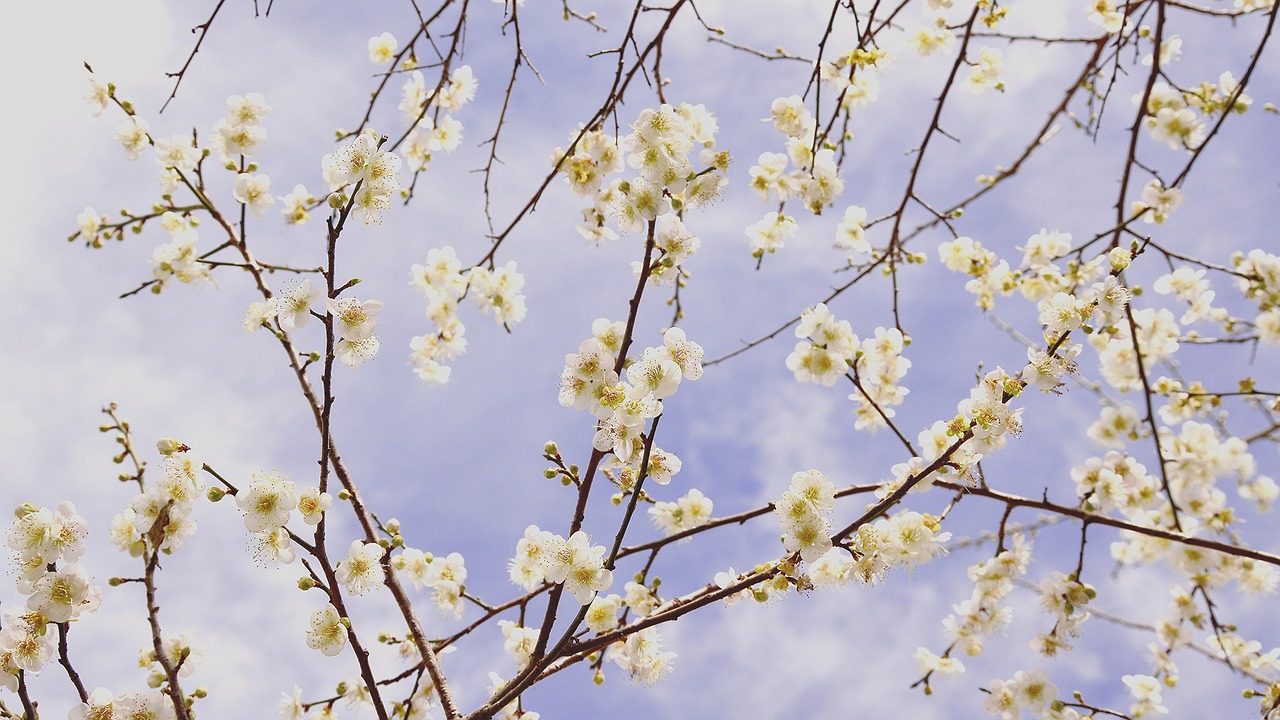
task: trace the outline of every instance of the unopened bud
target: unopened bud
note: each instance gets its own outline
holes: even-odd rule
[[[156,445],[157,451],[162,455],[168,456],[178,451],[182,444],[174,438],[169,436],[163,436],[157,440]]]
[[[1129,250],[1119,247],[1115,247],[1109,253],[1109,259],[1111,267],[1115,272],[1120,272],[1126,269],[1130,264],[1132,260],[1132,256]]]

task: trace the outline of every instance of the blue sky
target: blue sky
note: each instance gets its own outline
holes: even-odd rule
[[[300,182],[320,191],[320,157],[332,149],[333,128],[353,125],[374,82],[365,42],[384,30],[407,38],[410,8],[382,0],[351,7],[278,1],[271,17],[254,19],[248,2],[226,6],[169,111],[156,113],[208,7],[142,1],[22,9],[5,29],[4,66],[14,105],[3,121],[20,169],[5,180],[6,239],[0,243],[0,318],[17,331],[0,348],[0,397],[5,398],[1,499],[9,504],[76,501],[95,534],[85,564],[99,581],[138,570],[105,540],[111,516],[128,504],[97,409],[115,399],[144,447],[161,434],[180,437],[229,478],[278,467],[300,484],[313,483],[317,439],[279,350],[266,334],[243,334],[239,319],[255,294],[247,279],[227,272],[215,287],[114,299],[147,277],[158,227],[95,252],[64,241],[80,209],[143,209],[154,199],[156,168],[149,156],[129,164],[112,138],[118,116],[89,117],[83,60],[135,101],[158,137],[211,128],[227,95],[260,91],[273,107],[261,164],[279,194]],[[573,501],[567,490],[542,478],[541,445],[554,438],[569,459],[586,463],[592,421],[556,404],[557,374],[597,317],[624,318],[640,244],[633,234],[599,250],[584,246],[573,229],[580,201],[559,180],[501,250],[527,277],[530,317],[509,335],[469,306],[462,311],[470,346],[446,387],[424,387],[406,364],[409,338],[429,330],[407,269],[444,244],[472,262],[488,249],[478,173],[510,63],[511,41],[500,34],[501,6],[475,2],[465,55],[481,83],[478,100],[461,111],[465,142],[421,177],[413,204],[389,210],[382,226],[352,226],[342,239],[339,274],[363,279],[356,295],[384,299],[381,356],[356,372],[339,370],[334,435],[375,511],[402,520],[409,544],[439,554],[462,552],[469,568],[468,589],[495,603],[515,594],[504,567],[526,524],[564,532]],[[597,689],[584,669],[572,669],[526,695],[526,706],[552,717],[734,716],[977,717],[988,680],[1043,665],[1064,694],[1078,688],[1099,705],[1128,706],[1120,675],[1147,672],[1144,635],[1090,620],[1076,652],[1049,662],[1036,659],[1025,642],[1051,624],[1028,592],[1014,594],[1015,625],[957,680],[936,682],[932,698],[911,690],[916,646],[942,650],[941,619],[970,592],[964,569],[987,555],[987,549],[963,550],[879,587],[835,590],[761,606],[708,607],[664,632],[678,668],[663,685],[637,689],[615,668]],[[761,61],[704,41],[705,32],[684,16],[667,46],[668,98],[706,105],[720,120],[719,144],[734,153],[726,196],[685,221],[704,242],[683,295],[685,331],[715,358],[772,329],[824,296],[843,257],[830,243],[844,205],[859,204],[878,216],[894,207],[949,58],[903,58],[882,83],[881,100],[855,117],[843,198],[819,219],[795,209],[801,231],[757,272],[742,229],[771,209],[747,190],[748,169],[762,151],[781,151],[781,137],[764,122],[772,98],[802,91],[807,65]],[[798,469],[819,468],[839,485],[882,480],[904,453],[888,434],[855,433],[846,390],[797,384],[783,364],[794,343],[789,333],[712,369],[668,402],[659,444],[685,461],[665,500],[698,486],[725,515],[772,501]],[[252,565],[240,516],[228,503],[198,509],[199,534],[164,566],[160,603],[166,628],[190,627],[207,645],[196,681],[212,689],[202,711],[209,717],[264,709],[297,683],[316,697],[357,672],[349,655],[330,660],[306,648],[302,638],[316,598],[292,589],[300,568],[265,570]],[[1108,227],[1138,73],[1120,79],[1097,142],[1064,127],[1016,181],[977,203],[957,226],[1017,264],[1016,247],[1044,226],[1086,237]],[[523,11],[527,51],[547,83],[522,75],[495,180],[494,219],[504,225],[548,170],[551,153],[600,102],[613,61],[584,56],[617,41],[531,2]],[[1255,110],[1230,122],[1187,186],[1188,201],[1161,231],[1168,244],[1223,264],[1233,249],[1275,248],[1276,117],[1258,110],[1280,90],[1280,67],[1269,54],[1250,85]],[[973,308],[963,280],[936,262],[937,233],[915,242],[931,261],[903,273],[903,323],[913,336],[901,423],[909,434],[952,415],[980,366],[1020,368],[1026,351]],[[1087,52],[1021,43],[1005,48],[1007,93],[949,100],[944,126],[963,143],[936,139],[920,191],[942,207],[974,189],[974,177],[1016,156]],[[1062,398],[1028,398],[1024,434],[983,466],[993,487],[1070,502],[1069,468],[1100,452],[1083,434],[1097,413],[1097,397],[1079,386]],[[72,632],[73,654],[88,684],[139,690],[145,678],[131,660],[147,640],[140,592],[128,587],[108,590],[102,611]],[[744,527],[720,529],[676,550],[656,568],[673,593],[690,592],[730,565],[741,569],[777,556],[777,522],[766,516]],[[808,54],[828,10],[820,3],[700,2],[704,17],[738,43]],[[1111,574],[1107,533],[1094,529],[1086,567],[1104,609],[1147,623],[1164,610],[1168,573],[1160,566]],[[1181,14],[1185,80],[1211,80],[1228,68],[1239,75],[1260,23],[1242,21],[1239,33]],[[1238,717],[1252,710],[1226,669],[1183,652],[1183,685],[1164,694],[1176,717]],[[466,708],[482,701],[489,671],[514,672],[492,626],[445,660]],[[1275,379],[1276,348],[1185,351],[1183,371],[1220,387],[1243,373]],[[315,263],[323,252],[321,222],[286,228],[274,213],[249,228],[260,258]],[[891,322],[887,281],[858,285],[831,306],[862,337]],[[1079,3],[1011,3],[1010,22],[1048,32],[1092,34]],[[1223,597],[1244,634],[1275,646],[1274,598]],[[1078,535],[1064,524],[1042,533],[1030,580],[1070,568]],[[960,537],[999,522],[999,508],[975,498],[960,504],[947,527]],[[637,324],[637,346],[656,345],[671,313],[654,291]],[[361,598],[352,605],[365,637],[394,627],[386,598]],[[71,688],[52,666],[34,684],[50,718],[71,704]],[[995,312],[1035,336],[1034,308],[1012,297]],[[1280,551],[1268,519],[1250,516],[1244,534],[1257,548]],[[592,506],[588,530],[611,537],[616,518],[602,495]],[[1143,137],[1142,157],[1167,171],[1185,157]],[[625,123],[657,100],[638,85],[618,116]],[[434,635],[457,626],[431,610],[423,593],[423,618]],[[331,530],[332,548],[344,548],[356,529],[346,516]],[[393,101],[374,116],[380,131],[400,130]],[[1253,448],[1263,472],[1277,474],[1275,448]],[[909,505],[934,512],[948,500],[934,491]],[[602,6],[602,22],[615,32],[625,21]],[[642,518],[634,537],[657,536]],[[913,7],[903,24],[924,23]],[[1237,295],[1218,279],[1219,297]],[[1157,270],[1134,273],[1148,284]]]

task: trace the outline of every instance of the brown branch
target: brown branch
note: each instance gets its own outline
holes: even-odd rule
[[[209,18],[203,23],[192,28],[191,33],[200,32],[199,37],[187,59],[180,70],[174,73],[166,73],[166,77],[177,78],[170,95],[160,109],[160,113],[164,112],[168,105],[176,96],[179,87],[186,73],[205,38],[210,27],[226,0],[218,0]]]

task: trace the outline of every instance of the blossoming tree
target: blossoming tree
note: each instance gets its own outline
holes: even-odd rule
[[[838,592],[870,606],[893,586],[959,567],[930,643],[848,650],[912,658],[917,672],[901,679],[922,697],[954,687],[968,707],[1005,718],[1153,717],[1177,706],[1183,658],[1198,658],[1262,718],[1280,718],[1280,649],[1267,649],[1276,588],[1280,555],[1266,515],[1280,490],[1267,474],[1280,432],[1280,255],[1247,225],[1200,243],[1195,194],[1214,195],[1226,174],[1275,173],[1251,137],[1276,137],[1278,76],[1268,49],[1279,8],[1267,0],[1050,3],[949,0],[835,0],[798,9],[676,0],[590,9],[588,3],[409,2],[367,42],[368,82],[325,89],[346,102],[333,145],[307,147],[311,165],[273,164],[270,146],[290,133],[263,87],[227,97],[222,116],[173,120],[199,86],[232,5],[215,2],[164,95],[144,104],[89,61],[86,99],[94,115],[111,118],[126,159],[156,163],[160,188],[128,188],[134,210],[81,212],[71,242],[137,259],[120,303],[143,315],[194,285],[241,308],[213,355],[249,345],[279,348],[271,372],[309,422],[310,445],[289,470],[242,471],[218,449],[183,437],[137,438],[115,402],[102,409],[126,485],[108,527],[93,528],[71,500],[44,506],[21,497],[6,541],[16,561],[0,633],[0,716],[35,720],[42,703],[70,706],[70,718],[193,718],[219,695],[199,634],[172,627],[160,606],[172,568],[228,554],[197,534],[196,516],[235,516],[250,549],[233,560],[287,569],[310,615],[281,631],[303,663],[351,678],[334,686],[268,677],[288,719],[366,713],[386,718],[527,718],[571,712],[537,688],[600,685],[611,672],[648,686],[698,663],[698,652],[665,638],[673,623]],[[345,418],[341,398],[377,378],[411,379],[423,404],[476,374],[472,302],[512,339],[481,337],[499,368],[547,295],[560,295],[594,321],[560,325],[543,387],[468,432],[476,441],[449,454],[523,453],[545,470],[531,478],[439,480],[422,489],[385,481],[362,447],[351,461],[343,431],[358,421],[392,453],[465,417],[457,394],[421,427],[404,428],[390,412]],[[801,457],[752,498],[727,478],[752,469],[705,460],[695,421],[754,423],[750,395],[770,392],[841,405],[832,432],[849,455]],[[503,563],[472,561],[467,532],[436,533],[431,513],[465,493],[502,495],[520,531],[500,537]],[[100,687],[98,655],[131,656],[136,649],[76,644],[108,603],[146,616],[137,686]],[[520,262],[520,248],[540,243],[538,221],[580,238],[581,254],[622,266],[620,293],[600,293],[575,260]],[[1108,623],[1149,647],[1142,664],[1107,663],[1098,677],[1071,687],[1073,656]],[[419,260],[386,275],[360,259],[394,243],[393,224]],[[1123,604],[1125,576],[1159,578],[1168,607]],[[133,559],[132,573],[102,578],[86,548],[112,546]],[[569,114],[535,94],[560,72],[586,113]],[[706,75],[708,55],[753,80],[727,98]],[[570,422],[537,450],[504,443],[507,424],[539,432]],[[489,232],[439,239],[444,217],[469,212]],[[983,652],[1007,634],[1022,653],[998,671]],[[706,377],[728,388],[727,412],[697,392]],[[493,514],[464,522],[477,537],[511,525]],[[406,276],[426,305],[385,300]],[[549,127],[561,146],[520,163]],[[477,672],[498,645],[510,659]]]

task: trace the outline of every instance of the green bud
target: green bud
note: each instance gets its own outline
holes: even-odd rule
[[[211,486],[207,492],[207,497],[210,502],[219,502],[227,493],[221,488],[217,486]]]
[[[556,477],[560,472],[555,468],[547,468],[544,472],[544,477],[548,479],[552,479]]]
[[[315,583],[312,578],[304,576],[298,579],[297,585],[300,590],[306,591],[315,587]]]
[[[548,455],[558,455],[558,448],[557,444],[553,441],[548,441],[544,446],[544,453]]]

